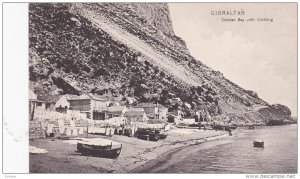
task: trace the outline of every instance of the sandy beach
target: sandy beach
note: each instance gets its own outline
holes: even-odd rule
[[[121,136],[115,135],[111,137],[108,137],[96,135],[89,135],[89,138],[95,137],[102,138],[108,138],[114,141],[122,143],[123,147],[120,155],[117,159],[112,159],[88,156],[84,156],[77,152],[76,146],[77,142],[76,140],[66,140],[36,139],[30,141],[30,146],[32,146],[47,150],[47,153],[35,154],[30,154],[30,173],[126,173],[131,172],[136,173],[138,168],[142,167],[158,158],[187,146],[200,144],[207,141],[219,139],[228,136],[228,132],[224,131],[189,129],[170,128],[168,137],[164,140],[160,140],[157,142],[141,140],[134,137]]]

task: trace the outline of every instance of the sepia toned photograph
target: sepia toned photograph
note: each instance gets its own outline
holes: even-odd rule
[[[28,53],[29,113],[29,173],[167,173],[226,174],[283,174],[291,178],[298,173],[297,91],[297,3],[123,3],[28,3]]]

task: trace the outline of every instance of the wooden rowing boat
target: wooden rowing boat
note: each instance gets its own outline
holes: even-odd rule
[[[264,141],[262,140],[254,140],[253,144],[255,148],[256,147],[264,147]]]
[[[77,150],[83,155],[87,155],[103,157],[112,158],[116,158],[120,155],[122,147],[122,144],[106,139],[87,139],[77,143]]]

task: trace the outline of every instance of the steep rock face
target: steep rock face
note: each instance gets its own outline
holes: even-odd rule
[[[128,32],[140,38],[146,40],[147,38],[147,43],[151,42],[154,43],[163,43],[164,48],[170,46],[174,49],[185,52],[185,53],[189,53],[185,43],[181,38],[176,36],[173,30],[172,23],[168,9],[167,3],[97,3],[85,3],[83,4],[73,4],[70,10],[74,13],[82,13],[82,7],[84,11],[89,10],[98,15],[106,18],[110,20],[110,22],[117,24],[123,28]]]
[[[268,122],[270,116],[275,119],[284,117],[289,118],[291,114],[285,113],[278,113],[273,110],[258,110],[262,107],[271,108],[268,104],[259,98],[255,92],[241,88],[227,79],[221,73],[211,69],[189,54],[184,41],[174,34],[171,21],[166,4],[146,3],[78,3],[74,4],[30,4],[29,10],[30,66],[30,83],[38,94],[49,93],[77,94],[84,93],[92,93],[122,101],[127,97],[134,97],[140,102],[158,102],[166,106],[171,110],[182,109],[188,117],[199,111],[215,116],[229,115],[232,120],[255,122]],[[281,112],[283,108],[275,108]]]
[[[132,3],[134,4],[129,4],[137,13],[142,18],[148,23],[164,33],[165,33],[170,36],[174,36],[175,35],[173,29],[171,20],[168,7],[167,4],[163,3]]]

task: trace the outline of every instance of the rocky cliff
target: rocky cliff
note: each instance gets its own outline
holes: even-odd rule
[[[103,96],[120,101],[124,104],[128,103],[127,97],[135,98],[139,102],[155,102],[168,106],[170,111],[180,109],[184,111],[185,116],[192,116],[198,112],[208,114],[215,120],[229,115],[230,119],[240,123],[249,122],[267,122],[272,119],[280,120],[284,118],[290,118],[290,113],[281,107],[277,108],[260,99],[255,92],[243,89],[227,79],[219,72],[213,70],[190,55],[184,41],[174,34],[172,23],[169,13],[167,4],[161,3],[77,3],[69,4],[63,3],[53,4],[45,3],[41,4],[29,4],[29,48],[30,56],[29,77],[31,87],[39,94],[51,93],[70,94],[92,93],[98,96]]]

